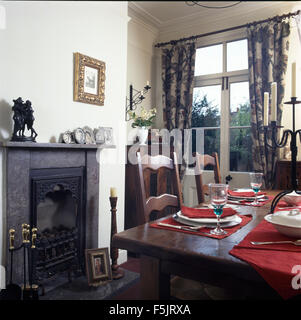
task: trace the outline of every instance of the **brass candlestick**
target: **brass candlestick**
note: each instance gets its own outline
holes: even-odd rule
[[[14,250],[15,233],[15,230],[13,229],[9,229],[9,248],[10,250]]]
[[[112,278],[115,280],[122,278],[124,276],[124,272],[121,268],[120,270],[118,263],[117,265],[118,253],[118,248],[114,248],[112,245],[112,240],[113,236],[117,233],[116,214],[117,208],[116,210],[117,201],[117,197],[110,197],[111,211],[111,235],[110,250],[111,262]]]

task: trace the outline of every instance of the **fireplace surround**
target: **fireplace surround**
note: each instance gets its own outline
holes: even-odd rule
[[[8,230],[13,227],[16,231],[15,236],[15,243],[17,247],[22,243],[21,227],[22,223],[26,223],[33,227],[39,225],[39,205],[51,194],[59,194],[63,192],[70,194],[70,198],[74,199],[76,209],[75,218],[76,224],[72,227],[67,229],[59,225],[48,228],[53,229],[66,240],[70,235],[74,247],[80,268],[84,270],[83,264],[85,259],[82,259],[85,248],[98,248],[99,198],[99,165],[96,152],[103,148],[96,145],[89,145],[54,143],[7,142],[0,145],[4,150],[5,167],[4,165],[6,204],[6,235],[8,235]],[[22,253],[17,251],[14,255],[14,283],[23,284],[23,260]],[[8,242],[6,238],[6,270],[10,270],[10,262],[8,258]],[[39,230],[39,240],[45,236],[45,230]],[[70,242],[59,255],[66,253],[67,248],[72,249]],[[45,258],[49,260],[54,256],[49,256]],[[103,146],[111,148],[115,146]]]

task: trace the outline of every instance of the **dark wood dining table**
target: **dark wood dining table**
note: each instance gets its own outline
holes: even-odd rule
[[[161,300],[170,299],[170,282],[171,276],[178,276],[225,288],[239,288],[251,296],[257,292],[261,294],[264,292],[265,296],[269,295],[273,299],[281,298],[249,264],[229,254],[229,251],[245,237],[270,211],[271,202],[259,207],[238,205],[237,210],[239,214],[252,215],[252,220],[236,232],[229,236],[223,239],[216,239],[204,236],[189,234],[176,231],[166,230],[150,227],[148,223],[115,234],[112,241],[112,245],[117,248],[124,249],[137,254],[140,256],[140,267],[141,299]],[[272,195],[276,195],[279,191],[269,191],[268,194]]]

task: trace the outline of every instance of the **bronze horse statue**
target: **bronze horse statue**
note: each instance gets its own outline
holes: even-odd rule
[[[14,126],[13,135],[11,141],[30,141],[35,142],[35,137],[36,139],[37,134],[33,127],[33,124],[35,119],[33,115],[33,110],[31,104],[32,103],[28,100],[24,103],[21,97],[17,98],[19,99],[13,100],[14,104],[12,108],[14,115],[13,114]],[[27,135],[26,137],[24,133],[25,129],[25,126],[27,126],[27,130],[31,130],[31,134],[29,138]]]

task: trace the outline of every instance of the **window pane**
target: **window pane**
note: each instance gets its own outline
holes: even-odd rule
[[[213,152],[217,152],[219,155],[220,145],[220,129],[211,129],[207,130],[204,130],[204,154],[210,154],[210,156]]]
[[[248,172],[253,171],[252,150],[251,128],[237,129],[239,128],[230,129],[230,171]]]
[[[222,72],[223,52],[223,48],[222,43],[218,45],[210,46],[202,48],[197,49],[196,51],[195,72],[195,76],[205,75],[210,74],[218,73]]]
[[[230,86],[230,126],[249,126],[251,122],[251,113],[249,99],[249,82],[239,82],[237,83],[231,83]]]
[[[248,69],[248,48],[247,39],[236,41],[226,43],[227,44],[227,71],[232,71],[239,70]]]
[[[195,152],[197,152],[201,154],[210,154],[210,156],[213,152],[217,152],[219,157],[220,151],[219,153],[220,147],[220,129],[218,128],[216,129],[210,129],[192,130],[192,146],[191,155]],[[205,170],[213,170],[212,166],[208,165]],[[192,162],[191,158],[189,163],[193,164],[193,160]]]
[[[221,96],[221,85],[213,85],[215,86],[198,87],[194,88],[193,93],[192,119],[192,127],[219,127],[220,125]]]

